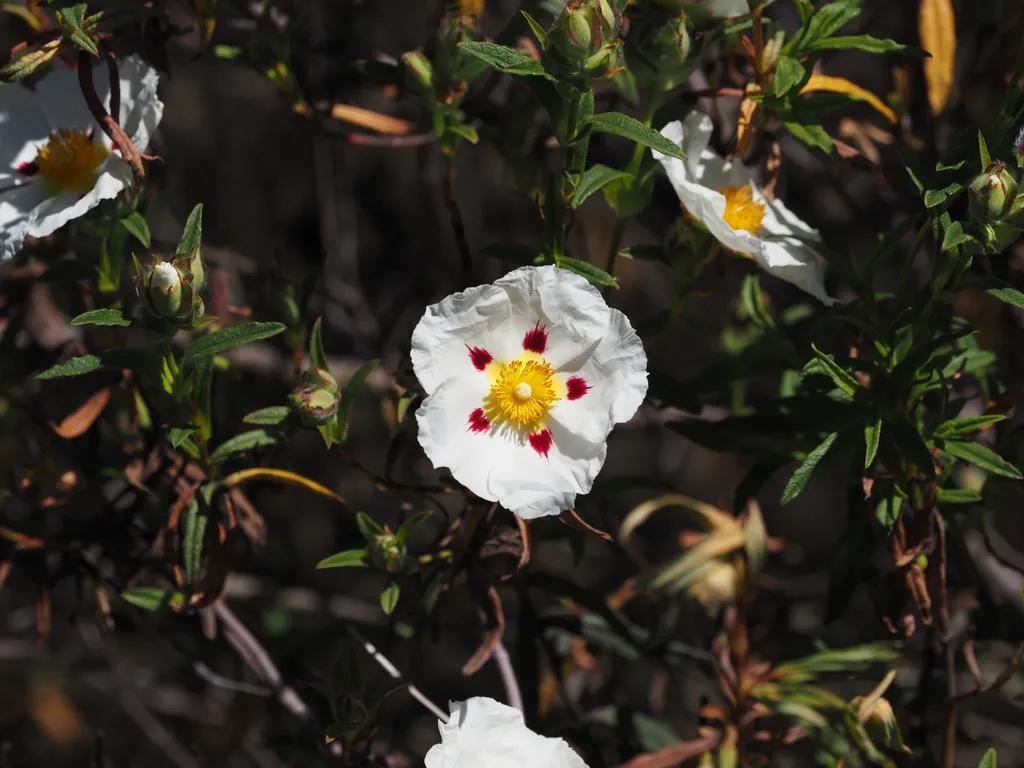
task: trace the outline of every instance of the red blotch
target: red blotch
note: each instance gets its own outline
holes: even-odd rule
[[[529,442],[531,446],[537,453],[546,458],[552,445],[552,434],[550,430],[546,429],[529,436]]]
[[[545,351],[548,336],[546,330],[538,323],[534,329],[526,333],[523,340],[523,348],[534,353],[541,354]]]
[[[468,430],[477,433],[486,431],[490,426],[490,422],[486,417],[482,408],[478,408],[470,414],[468,421]]]
[[[478,370],[482,372],[493,359],[492,355],[487,350],[477,347],[470,347],[467,345],[471,360],[474,366]]]
[[[39,170],[37,165],[33,160],[28,162],[24,162],[19,165],[17,170],[22,175],[30,177],[35,176]]]
[[[576,400],[582,397],[588,392],[591,387],[583,378],[577,377],[571,377],[566,381],[567,389],[567,398],[570,400]]]

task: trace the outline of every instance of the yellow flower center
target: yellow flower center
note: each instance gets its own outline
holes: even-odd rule
[[[727,186],[717,191],[725,197],[726,203],[723,219],[733,230],[743,230],[755,235],[761,227],[765,214],[765,206],[753,200],[751,188],[748,184],[741,187]]]
[[[95,183],[98,168],[110,153],[105,147],[92,141],[89,135],[80,129],[69,130],[61,129],[49,137],[47,144],[40,149],[33,163],[40,177],[51,187],[55,194],[67,191],[84,194],[90,191]]]
[[[500,364],[500,368],[494,375],[490,393],[485,402],[487,416],[492,422],[531,429],[539,426],[550,407],[561,398],[557,390],[557,380],[553,369],[545,360],[525,356]]]

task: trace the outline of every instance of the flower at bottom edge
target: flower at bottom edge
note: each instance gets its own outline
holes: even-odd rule
[[[614,425],[631,419],[647,392],[647,361],[641,342],[624,314],[607,306],[599,292],[582,277],[554,266],[519,268],[492,284],[470,288],[429,307],[413,332],[411,357],[416,374],[428,396],[417,412],[420,444],[435,467],[448,467],[454,478],[479,497],[499,503],[523,519],[555,514],[572,507],[578,494],[589,492],[605,460],[607,438]]]

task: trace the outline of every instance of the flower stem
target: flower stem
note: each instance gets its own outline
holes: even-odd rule
[[[460,256],[463,272],[467,282],[471,284],[473,280],[472,255],[466,234],[464,221],[455,196],[454,152],[446,155],[446,168],[444,184],[444,198],[456,243]]]

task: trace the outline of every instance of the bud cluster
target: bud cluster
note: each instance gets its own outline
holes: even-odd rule
[[[548,45],[546,50],[552,71],[570,77],[585,75],[598,78],[610,75],[619,65],[621,58],[619,36],[623,18],[614,0],[570,0],[548,33]]]
[[[998,253],[1013,243],[1024,230],[1024,195],[1019,194],[1020,179],[1003,161],[994,161],[987,166],[984,171],[973,179],[968,188],[969,210],[980,231],[980,239],[985,253]]]
[[[686,14],[679,11],[668,13],[658,8],[639,9],[630,30],[626,43],[626,56],[630,70],[640,82],[645,83],[659,91],[669,90],[685,82],[693,70],[695,62],[688,61],[691,48],[690,22]]]

